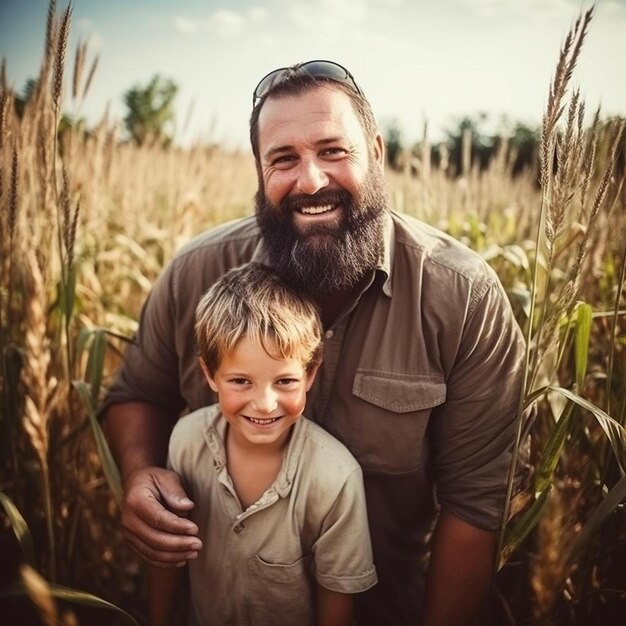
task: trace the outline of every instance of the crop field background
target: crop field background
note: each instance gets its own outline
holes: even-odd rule
[[[78,104],[94,78],[83,53],[66,50],[72,12],[57,13],[51,2],[41,72],[26,100],[16,97],[3,64],[0,80],[0,336],[1,358],[0,441],[0,621],[9,615],[7,624],[131,624],[145,620],[143,567],[123,541],[119,517],[120,482],[97,421],[97,406],[136,327],[141,306],[156,276],[182,244],[207,227],[250,214],[257,180],[251,155],[200,142],[182,149],[153,135],[140,142],[120,138],[117,124],[106,116],[91,130],[63,118],[62,100]],[[469,131],[461,139],[462,156],[454,168],[428,139],[400,152],[386,173],[392,206],[445,230],[482,254],[497,271],[528,341],[524,394],[520,401],[515,480],[509,479],[510,494],[501,541],[496,581],[484,624],[554,624],[575,625],[623,623],[626,612],[626,205],[626,134],[624,119],[595,116],[590,124],[584,124],[584,103],[570,81],[593,15],[584,12],[561,46],[532,158],[518,168],[516,146],[502,135],[487,160],[478,160]]]

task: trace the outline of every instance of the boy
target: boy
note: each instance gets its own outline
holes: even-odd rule
[[[349,626],[352,622],[352,594],[364,591],[376,584],[367,520],[361,469],[346,448],[320,427],[301,416],[321,359],[321,323],[314,304],[282,283],[271,270],[254,262],[227,273],[205,293],[196,310],[196,333],[200,365],[209,386],[218,396],[219,405],[202,408],[179,420],[171,435],[168,465],[179,474],[195,506],[190,516],[200,529],[203,548],[197,560],[188,562],[190,590],[189,623],[196,625]],[[150,615],[152,626],[171,624],[181,570],[157,570],[151,570]]]

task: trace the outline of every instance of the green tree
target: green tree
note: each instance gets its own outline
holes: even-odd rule
[[[167,142],[171,141],[171,136],[167,134],[166,127],[174,118],[173,104],[178,88],[172,80],[163,78],[156,74],[145,87],[138,84],[127,91],[124,96],[125,103],[128,108],[128,113],[124,119],[127,130],[134,141],[139,145],[143,144],[146,140],[151,139]]]

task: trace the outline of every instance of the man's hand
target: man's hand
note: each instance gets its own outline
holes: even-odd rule
[[[104,427],[112,452],[118,464],[124,487],[124,499],[122,505],[122,520],[124,536],[136,552],[151,565],[158,567],[182,567],[187,560],[196,558],[202,545],[197,536],[198,528],[194,523],[184,518],[194,505],[185,493],[177,474],[163,468],[166,458],[168,442],[174,420],[157,406],[145,403],[136,402],[110,405],[105,414]]]
[[[197,536],[198,526],[184,517],[194,507],[193,503],[186,495],[181,485],[178,475],[172,471],[157,467],[147,467],[136,470],[127,476],[125,482],[125,495],[122,507],[122,520],[124,536],[136,552],[151,565],[158,567],[182,567],[188,560],[197,558],[202,543]]]

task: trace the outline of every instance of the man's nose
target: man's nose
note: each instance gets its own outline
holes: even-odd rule
[[[266,413],[268,414],[275,410],[277,406],[277,395],[275,391],[269,387],[258,389],[254,399],[254,405],[255,409],[262,413]]]
[[[297,183],[297,191],[303,194],[312,195],[321,189],[325,188],[329,183],[329,179],[327,175],[317,162],[311,160],[309,161],[303,161],[300,165]]]

